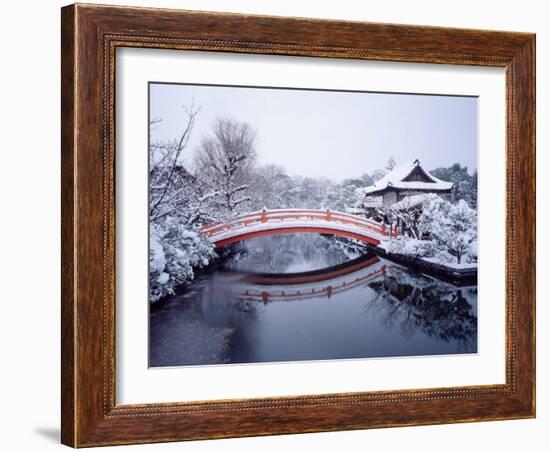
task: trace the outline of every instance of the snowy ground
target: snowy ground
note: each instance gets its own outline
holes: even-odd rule
[[[460,263],[447,262],[443,262],[436,258],[431,258],[428,257],[424,258],[420,258],[425,261],[426,261],[447,267],[455,269],[472,269],[477,268],[478,264],[477,262],[471,263],[464,262],[459,264]]]
[[[399,254],[414,257],[418,259],[452,269],[474,269],[478,267],[478,262],[456,262],[456,258],[451,256],[447,253],[443,253],[439,252],[432,256],[434,244],[430,241],[402,237],[399,239],[394,239],[390,240],[386,238],[380,243],[379,247],[383,249],[390,254]],[[463,256],[464,261],[467,256]]]

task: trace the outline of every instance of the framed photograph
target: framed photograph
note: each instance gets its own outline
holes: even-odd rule
[[[76,4],[62,9],[62,443],[78,447],[535,417],[535,38],[533,34]]]

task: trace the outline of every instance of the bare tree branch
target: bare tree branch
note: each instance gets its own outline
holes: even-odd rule
[[[193,104],[188,110],[185,106],[184,108],[187,114],[187,123],[183,132],[180,136],[172,150],[166,154],[162,160],[171,159],[171,161],[168,166],[169,170],[168,174],[164,183],[164,188],[158,198],[151,203],[150,211],[150,215],[154,216],[157,209],[163,202],[167,193],[172,187],[173,176],[180,156],[182,152],[186,147],[189,141],[194,124],[197,116],[200,111],[200,107],[196,109]],[[161,175],[161,180],[164,179]]]

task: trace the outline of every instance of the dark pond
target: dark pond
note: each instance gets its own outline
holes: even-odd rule
[[[239,243],[217,269],[201,274],[178,294],[151,306],[149,366],[167,366],[381,357],[470,353],[477,353],[477,287],[457,287],[400,266],[363,251],[354,250],[338,239],[312,234],[298,234],[258,238]]]

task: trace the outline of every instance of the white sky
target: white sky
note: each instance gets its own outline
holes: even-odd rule
[[[208,135],[216,118],[222,117],[247,122],[256,130],[259,164],[277,164],[283,166],[289,175],[322,176],[339,181],[384,167],[389,157],[393,156],[398,165],[418,158],[427,170],[457,162],[468,167],[471,173],[477,166],[477,98],[461,97],[332,91],[164,84],[150,84],[150,117],[163,120],[153,128],[152,139],[174,139],[183,131],[186,119],[184,107],[192,104],[202,107],[184,158],[189,162],[204,136]]]

